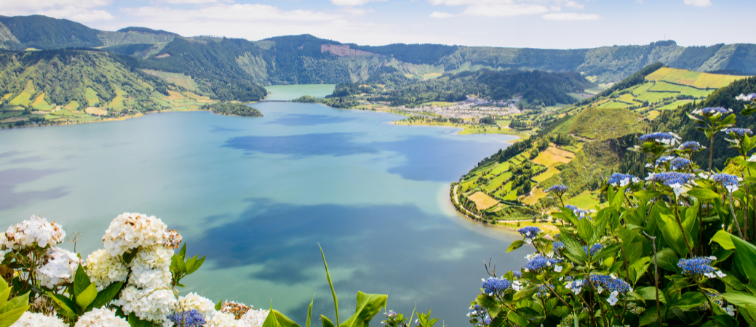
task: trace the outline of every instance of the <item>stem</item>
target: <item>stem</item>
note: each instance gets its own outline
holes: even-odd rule
[[[713,172],[712,171],[713,156],[713,152],[714,140],[713,141],[714,134],[712,134],[710,138],[709,158],[709,173]]]
[[[675,217],[683,235],[685,242],[687,248],[691,256],[692,257],[693,257],[693,253],[690,245],[684,228],[679,217],[678,206],[678,201],[676,197],[675,202],[675,207],[674,205],[675,211]]]
[[[733,219],[738,230],[739,236],[740,234],[741,239],[744,239],[744,237],[739,225],[736,214],[735,213],[733,205],[732,193],[730,191],[729,195],[731,212],[733,217]]]
[[[546,283],[543,284],[561,301],[570,308],[570,310],[574,311],[573,307],[558,294]]]
[[[657,314],[658,320],[660,326],[663,326],[662,318],[659,299],[659,287],[658,270],[657,253],[655,241],[656,237],[652,237],[644,231],[643,234],[648,238],[652,240],[652,246],[654,254],[654,264],[655,268],[654,272],[655,278],[655,283]]]

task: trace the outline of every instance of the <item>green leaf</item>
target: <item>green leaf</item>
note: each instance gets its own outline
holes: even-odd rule
[[[378,294],[368,294],[361,292],[357,292],[357,301],[355,313],[338,327],[364,327],[368,326],[371,319],[380,312],[382,308],[386,306],[387,299],[388,295]]]
[[[747,307],[751,309],[756,309],[756,296],[745,292],[732,291],[725,293],[721,295],[730,303],[735,305],[739,307]]]
[[[328,318],[322,315],[320,315],[323,327],[336,327]],[[264,327],[268,327],[266,326],[261,326]]]
[[[27,311],[31,307],[28,305],[24,305],[24,306],[10,310],[1,314],[0,315],[0,327],[9,327],[19,320],[23,313]]]
[[[648,269],[651,264],[651,257],[644,257],[630,263],[630,269],[631,267],[630,273],[632,276],[631,282],[634,284],[638,282]]]
[[[657,252],[657,262],[659,267],[669,271],[678,272],[677,264],[679,260],[678,256],[676,254],[671,248],[666,248]],[[653,265],[653,258],[652,256],[651,261]]]
[[[656,288],[653,286],[646,286],[648,287],[643,287],[636,290],[635,291],[636,293],[640,295],[642,299],[647,300],[656,301]],[[659,297],[659,302],[664,303],[666,304],[667,302],[663,292],[660,290],[658,295]]]
[[[100,308],[111,301],[118,293],[123,286],[123,282],[118,282],[108,286],[108,287],[97,293],[97,296],[91,304],[91,308]]]
[[[30,293],[31,292],[27,292],[19,296],[17,296],[7,302],[6,305],[1,308],[0,313],[0,314],[14,310],[22,307],[27,306]]]
[[[515,240],[517,241],[513,241],[507,249],[506,252],[510,252],[520,248],[521,247],[526,243],[522,240]]]
[[[745,274],[752,283],[756,283],[756,246],[744,241],[741,239],[731,234],[731,238],[736,250],[735,253],[735,261],[737,261],[741,264]]]
[[[337,323],[340,327],[339,319],[338,308],[338,303],[337,296],[335,292],[328,268],[327,264],[322,247],[318,244],[320,249],[322,258],[326,272],[328,282],[331,290],[334,303],[336,319]]]
[[[134,258],[135,258],[139,249],[138,247],[125,252],[122,256],[122,257],[126,265],[129,265]]]
[[[520,326],[530,326],[530,323],[525,319],[513,311],[510,311],[507,316],[508,319],[513,322]]]
[[[707,302],[706,298],[699,292],[687,292],[682,295],[682,298],[671,306],[673,308],[678,308],[683,311],[688,311],[699,307]]]
[[[97,296],[97,291],[95,283],[91,283],[88,287],[81,292],[75,297],[76,303],[81,309],[86,308],[94,301]]]
[[[138,318],[133,312],[129,314],[128,319],[128,323],[129,323],[131,327],[152,327],[152,323],[151,322],[142,320]]]
[[[262,327],[300,327],[300,326],[284,315],[276,310],[271,310],[264,322]]]
[[[592,228],[591,223],[588,219],[583,219],[579,220],[577,225],[578,231],[578,235],[581,239],[587,243],[590,243],[594,232]]]
[[[206,258],[206,256],[203,256],[203,257],[196,260],[192,269],[188,269],[187,274],[191,274],[198,270],[203,264]],[[196,259],[196,256],[195,257]]]
[[[720,230],[716,232],[716,233],[712,238],[710,242],[715,242],[719,244],[723,249],[727,250],[731,250],[735,249],[735,247],[729,233],[723,230]]]
[[[177,254],[182,261],[184,261],[186,257],[186,243],[184,243],[181,248],[179,252]]]
[[[565,248],[569,254],[570,254],[581,263],[585,262],[587,260],[587,256],[581,244],[567,233],[566,234],[564,230],[560,235],[560,239],[565,246]]]
[[[685,256],[688,252],[682,232],[680,228],[675,220],[674,216],[666,214],[660,214],[659,228],[662,232],[663,237],[666,243],[677,252],[680,256]]]
[[[76,306],[71,300],[60,294],[48,293],[48,297],[50,297],[58,306],[61,310],[58,310],[59,313],[63,313],[65,316],[72,317],[76,317],[78,310]]]
[[[218,311],[220,311],[222,308],[223,304],[223,300],[221,299],[215,306],[215,310]]]
[[[695,188],[688,191],[687,194],[701,200],[706,200],[717,199],[721,197],[719,194],[709,189],[697,188]]]
[[[5,290],[1,292],[0,293],[0,308],[4,308],[10,296],[11,288],[10,288],[6,286]],[[0,278],[1,281],[3,279],[1,278]]]
[[[83,267],[79,265],[75,274],[74,281],[74,294],[77,296],[90,286],[92,284]]]
[[[314,301],[314,295],[308,308],[308,309],[306,321],[306,326],[304,327],[311,327],[311,321],[312,309]]]

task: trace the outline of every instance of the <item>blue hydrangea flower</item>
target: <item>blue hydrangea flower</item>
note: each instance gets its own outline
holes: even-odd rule
[[[670,169],[675,170],[684,170],[688,168],[691,164],[690,160],[683,158],[674,158],[670,163]]]
[[[609,291],[610,292],[626,293],[632,291],[632,287],[628,283],[621,279],[617,278],[613,276],[599,275],[592,275],[588,278],[595,287],[600,287]]]
[[[540,298],[544,298],[549,296],[551,293],[550,287],[552,290],[554,285],[548,284],[548,288],[546,284],[543,284],[538,286],[537,292],[536,296]]]
[[[552,193],[553,192],[562,194],[566,192],[567,192],[568,189],[569,188],[564,185],[554,185],[547,190],[548,193]]]
[[[558,252],[558,250],[564,249],[564,245],[563,242],[559,241],[552,243],[553,250],[554,252]]]
[[[521,278],[522,276],[522,272],[520,271],[514,271],[513,273],[513,277],[517,278]]]
[[[666,157],[662,157],[656,160],[655,165],[654,167],[658,167],[662,165],[675,159],[675,157],[669,156],[664,156]]]
[[[535,238],[540,232],[541,234],[541,229],[537,227],[533,226],[529,226],[518,229],[519,233],[526,238],[531,239]]]
[[[643,142],[654,142],[662,144],[673,145],[679,141],[680,137],[675,134],[666,132],[654,132],[656,133],[646,134],[639,137],[639,140]]]
[[[558,262],[557,260],[543,256],[543,255],[538,254],[533,256],[530,260],[526,265],[526,269],[530,271],[538,271],[552,266]]]
[[[565,208],[569,209],[579,218],[577,219],[582,219],[589,215],[589,212],[586,210],[581,209],[573,205],[566,205]]]
[[[711,257],[695,257],[690,259],[679,259],[677,266],[683,270],[683,274],[686,275],[705,276],[710,278],[721,277],[727,276],[719,270],[711,266],[711,263],[717,258]]]
[[[744,101],[754,101],[755,98],[756,100],[756,93],[752,93],[747,95],[742,94],[736,97],[737,100]]]
[[[693,111],[692,113],[695,114],[710,117],[718,114],[723,115],[733,112],[731,111],[733,110],[721,107],[706,107],[708,108],[698,109]]]
[[[495,278],[491,277],[487,279],[483,279],[483,283],[482,288],[484,288],[484,292],[490,296],[502,293],[511,287],[511,283],[509,280],[502,278]]]
[[[176,312],[168,316],[168,319],[178,326],[189,327],[197,327],[205,325],[205,320],[202,314],[195,310],[189,310],[191,311]]]
[[[623,187],[631,183],[636,183],[640,181],[640,179],[632,175],[626,174],[616,173],[611,175],[607,182],[608,185]]]
[[[673,189],[676,196],[678,196],[682,191],[683,186],[693,181],[695,177],[693,174],[672,172],[666,172],[657,174],[651,173],[646,179],[646,180],[658,182]]]
[[[570,290],[575,294],[579,294],[581,291],[583,286],[587,285],[585,279],[577,279],[579,280],[569,281],[565,284],[565,288],[566,288]]]
[[[741,138],[746,135],[752,135],[753,133],[750,129],[742,128],[726,128],[728,129],[723,129],[722,132],[732,135],[733,137],[737,137]]]
[[[701,151],[706,148],[699,143],[695,141],[689,141],[682,143],[678,148],[678,150],[685,151],[696,153]]]
[[[586,246],[583,247],[586,253],[586,255],[592,256],[596,254],[596,253],[604,248],[602,244],[598,243],[600,244],[595,244],[589,248],[590,247]]]
[[[709,177],[710,179],[716,182],[727,189],[731,193],[737,191],[739,187],[739,181],[743,179],[733,175],[723,173],[721,174],[715,174]]]
[[[491,324],[492,320],[490,316],[488,315],[484,318],[483,323],[487,326],[489,326]]]

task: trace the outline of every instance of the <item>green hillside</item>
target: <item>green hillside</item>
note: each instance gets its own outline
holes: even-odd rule
[[[200,110],[202,105],[215,102],[208,97],[192,92],[181,86],[131,68],[123,63],[122,59],[106,52],[75,50],[52,50],[48,51],[18,52],[0,53],[0,125],[4,128],[32,123],[45,124],[56,124],[72,122],[86,122],[140,115],[147,112],[163,110]]]
[[[5,45],[17,49],[21,49],[29,47],[41,49],[46,49],[80,47],[97,47],[103,45],[98,36],[98,31],[85,26],[79,23],[64,19],[57,19],[39,15],[34,15],[30,16],[18,16],[12,17],[0,16],[0,23],[6,27],[14,36],[18,43],[10,42],[6,42]]]

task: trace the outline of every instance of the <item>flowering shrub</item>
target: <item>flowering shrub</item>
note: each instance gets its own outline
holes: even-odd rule
[[[676,134],[659,132],[639,136],[640,145],[630,149],[648,155],[648,178],[641,180],[631,175],[615,174],[608,178],[602,190],[605,201],[603,208],[594,212],[563,204],[553,216],[565,222],[557,236],[551,237],[537,230],[519,229],[523,239],[512,243],[507,251],[531,245],[535,252],[527,256],[528,263],[519,270],[509,272],[483,280],[480,293],[470,307],[470,323],[476,326],[676,326],[692,325],[713,326],[756,326],[756,247],[752,243],[756,238],[756,156],[748,157],[756,146],[750,130],[733,128],[736,117],[729,108],[706,108],[694,111],[691,116],[712,141],[720,130],[730,138],[731,147],[738,149],[740,156],[729,160],[727,172],[700,169],[692,159],[694,154],[707,149],[696,142],[682,142]],[[756,113],[756,101],[742,111],[743,116]],[[742,95],[739,100],[755,101],[755,95]],[[552,194],[558,198],[568,190],[561,188]]]

